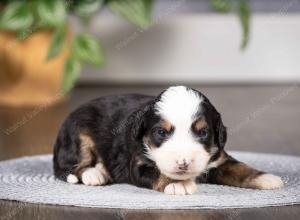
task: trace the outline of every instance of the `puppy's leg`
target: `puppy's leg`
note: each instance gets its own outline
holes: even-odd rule
[[[81,180],[83,184],[88,185],[94,186],[99,185],[103,185],[107,183],[110,179],[110,176],[105,167],[101,159],[97,155],[95,145],[92,139],[89,135],[82,133],[80,135],[80,161],[76,166],[74,174],[70,174],[67,178],[67,182],[72,183],[76,183],[80,180]]]
[[[163,175],[160,175],[158,179],[154,182],[153,187],[153,189],[158,191],[163,192],[170,195],[189,195],[194,194],[197,190],[197,186],[194,180],[191,179],[183,181],[179,181],[173,180]]]
[[[207,180],[209,183],[226,185],[240,187],[245,188],[262,189],[277,189],[283,187],[283,182],[280,177],[270,174],[262,172],[252,168],[241,162],[240,162],[228,155],[224,152],[222,152],[219,159],[214,162],[214,166],[208,165],[212,167],[208,173]]]

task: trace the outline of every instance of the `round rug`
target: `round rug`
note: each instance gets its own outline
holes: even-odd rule
[[[0,162],[0,199],[12,200],[25,202],[90,207],[113,208],[144,209],[201,209],[244,208],[278,206],[296,204],[300,204],[300,157],[240,152],[230,152],[234,157],[258,169],[273,173],[282,177],[285,184],[284,188],[279,190],[257,190],[215,185],[204,184],[198,185],[199,189],[198,193],[194,195],[184,196],[174,196],[166,195],[162,193],[125,184],[117,184],[105,186],[87,186],[79,184],[75,185],[66,183],[55,179],[52,173],[52,156],[47,155],[28,157],[12,160]]]

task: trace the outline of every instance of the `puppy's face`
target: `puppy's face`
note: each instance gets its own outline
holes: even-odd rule
[[[181,86],[176,87],[171,87],[161,94],[155,104],[153,110],[153,116],[148,120],[146,132],[143,137],[143,141],[146,151],[146,156],[155,162],[161,173],[173,179],[182,180],[198,176],[206,169],[212,156],[218,152],[224,146],[226,139],[226,132],[219,114],[206,98],[200,92]]]

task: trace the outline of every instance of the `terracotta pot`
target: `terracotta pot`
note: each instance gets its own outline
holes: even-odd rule
[[[13,33],[2,31],[0,31],[0,105],[19,106],[25,106],[48,105],[54,103],[63,99],[61,92],[61,87],[64,63],[69,51],[68,46],[65,47],[59,55],[53,59],[47,62],[46,60],[48,49],[52,39],[52,31],[34,32],[30,36],[23,40],[18,40]],[[70,34],[68,34],[67,41],[67,45],[70,40]]]

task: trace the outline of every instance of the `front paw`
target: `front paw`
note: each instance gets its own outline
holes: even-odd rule
[[[282,188],[284,184],[282,180],[279,176],[276,176],[272,174],[262,174],[255,178],[251,181],[251,186],[252,184],[253,188],[264,190],[269,190]]]
[[[83,172],[81,177],[82,183],[86,185],[93,186],[104,185],[107,181],[106,177],[96,168],[88,168]]]
[[[195,182],[191,180],[188,180],[179,182],[173,183],[171,183],[166,186],[164,190],[164,194],[165,193],[169,195],[191,195],[197,192],[197,186]]]

